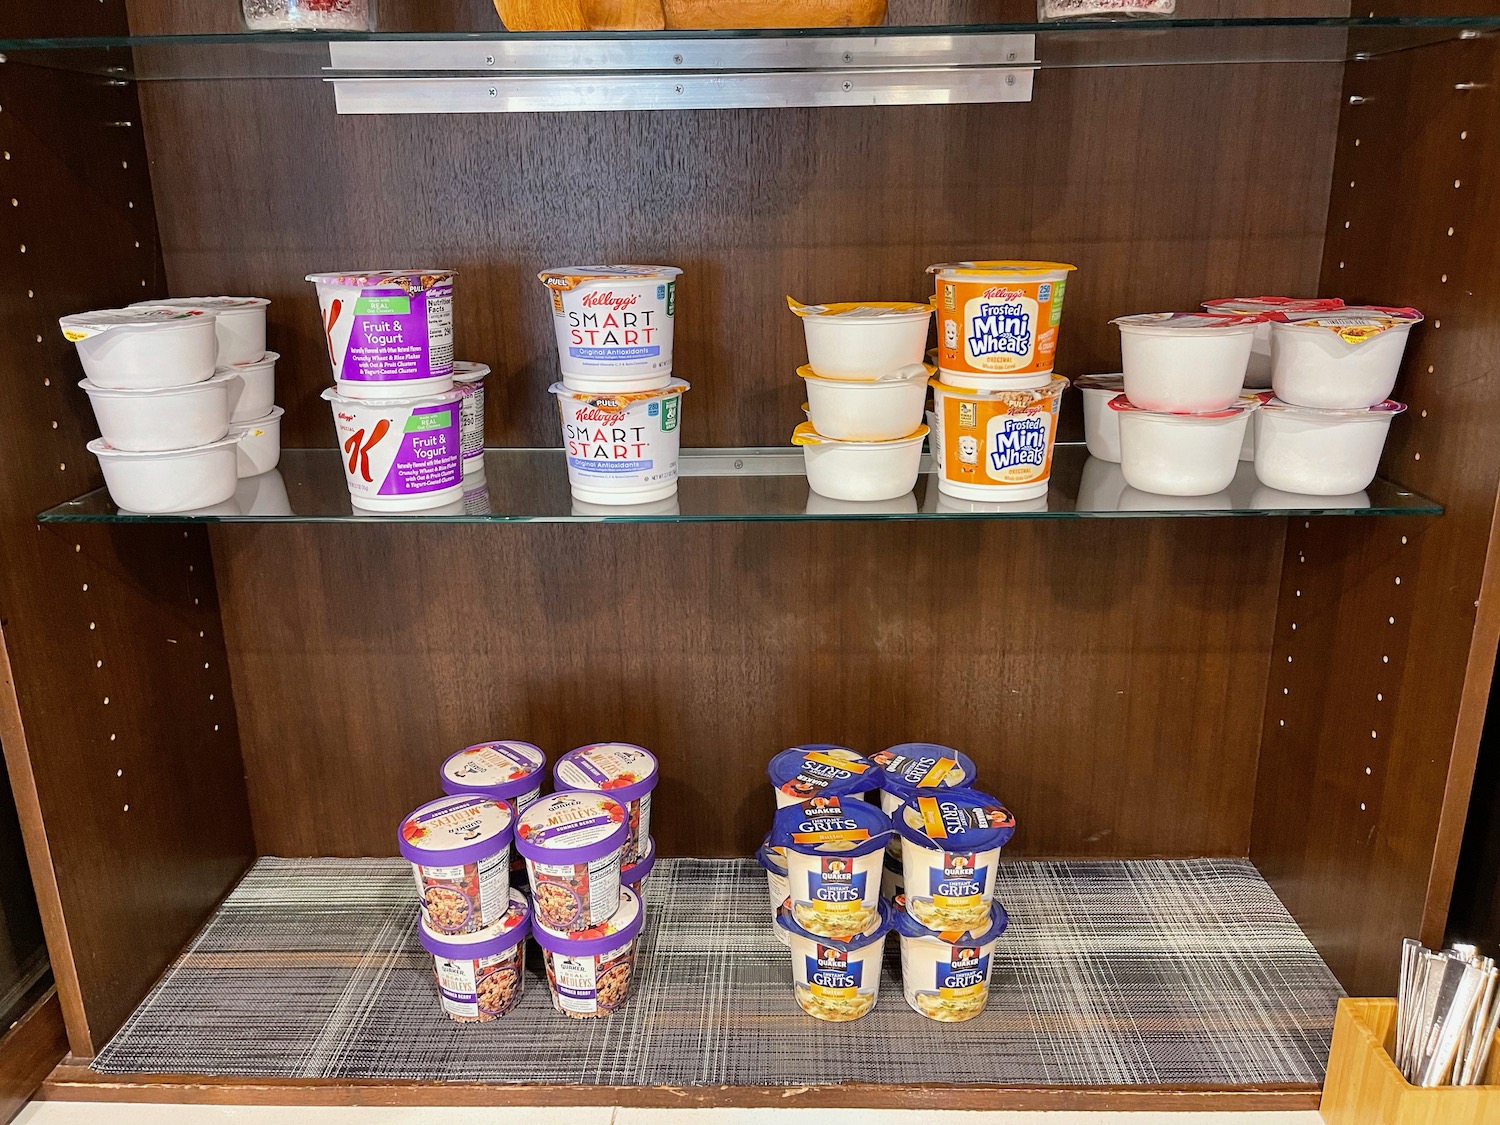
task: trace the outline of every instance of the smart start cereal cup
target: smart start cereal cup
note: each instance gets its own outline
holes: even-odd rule
[[[981,1014],[988,1000],[994,942],[1008,926],[1007,914],[998,902],[992,902],[984,920],[972,926],[940,931],[926,927],[909,915],[905,898],[898,898],[892,905],[894,927],[899,937],[903,994],[909,1006],[918,1013],[940,1022],[963,1022]]]
[[[644,503],[671,498],[677,490],[682,395],[691,385],[679,379],[657,390],[611,393],[573,390],[557,382],[548,389],[558,398],[572,496],[589,503],[623,505]]]
[[[1272,397],[1254,415],[1256,437],[1255,472],[1262,485],[1284,492],[1320,496],[1344,496],[1361,492],[1373,481],[1392,420],[1407,407],[1391,399],[1369,408],[1342,411],[1320,410],[1288,405]]]
[[[519,890],[510,890],[507,910],[499,919],[480,930],[462,934],[447,934],[433,928],[425,915],[419,915],[418,935],[421,945],[433,956],[440,1004],[449,1017],[458,1022],[488,1022],[509,1012],[519,1000],[524,987],[524,942],[530,930],[530,910],[526,898]]]
[[[1393,390],[1412,326],[1422,321],[1422,314],[1413,308],[1348,307],[1325,314],[1274,314],[1280,318],[1272,323],[1272,384],[1277,398],[1291,405],[1322,409],[1361,409],[1375,406],[1385,400]]]
[[[790,893],[784,851],[769,844],[769,836],[756,853],[756,860],[766,873],[769,905],[773,931],[781,944],[789,945],[789,935],[786,929],[776,924],[777,917],[783,905],[788,903]]]
[[[1124,389],[1131,402],[1143,409],[1181,413],[1202,413],[1225,409],[1242,393],[1255,334],[1265,319],[1259,315],[1235,316],[1206,313],[1147,313],[1117,318],[1111,322],[1120,328]]]
[[[1216,494],[1227,488],[1234,477],[1251,412],[1261,406],[1258,397],[1246,394],[1227,409],[1207,413],[1189,414],[1149,411],[1134,405],[1125,394],[1111,400],[1110,408],[1118,414],[1121,440],[1121,466],[1125,479],[1132,489],[1168,496],[1195,497]]]
[[[446,934],[475,932],[499,920],[510,904],[509,866],[514,817],[509,806],[474,794],[440,797],[419,807],[402,820],[399,833],[399,852],[411,863],[425,917],[435,931]]]
[[[1050,262],[997,260],[953,263],[928,267],[935,274],[938,335],[938,366],[944,382],[967,376],[1020,378],[1023,390],[1028,378],[1052,373],[1068,272],[1077,268],[1070,264]]]
[[[132,308],[159,308],[199,310],[214,315],[217,349],[216,365],[221,367],[258,360],[267,350],[266,313],[270,300],[257,297],[211,296],[205,297],[173,298],[135,303]]]
[[[606,793],[626,807],[628,831],[622,862],[627,868],[645,857],[650,840],[651,795],[660,777],[656,758],[645,748],[631,744],[611,742],[585,745],[563,755],[554,765],[553,774],[556,791],[598,791]]]
[[[485,380],[491,369],[484,364],[456,360],[453,365],[453,387],[461,396],[460,442],[463,474],[467,474],[482,470],[484,462],[484,424]]]
[[[182,386],[207,380],[214,375],[217,352],[214,314],[201,311],[154,307],[103,310],[64,316],[58,321],[66,339],[75,344],[85,375],[98,387],[119,390],[155,389]]]
[[[806,744],[778,752],[767,765],[767,773],[774,790],[777,809],[797,804],[814,797],[827,796],[859,798],[880,787],[880,770],[874,763],[851,749],[833,744]]]
[[[820,378],[847,381],[873,380],[923,361],[932,314],[931,305],[903,302],[877,302],[804,305],[788,296],[788,306],[800,319],[804,328],[810,372]],[[915,428],[913,423],[903,433]]]
[[[673,333],[677,279],[683,271],[676,267],[651,265],[563,266],[542,271],[538,276],[549,292],[563,384],[570,389],[607,392],[658,389],[667,385],[673,366]]]
[[[771,845],[782,848],[787,867],[791,913],[798,925],[815,934],[836,935],[862,931],[875,919],[880,901],[882,857],[892,830],[890,819],[873,805],[853,797],[821,796],[777,810],[770,838]]]
[[[375,401],[345,397],[330,387],[321,393],[332,409],[338,442],[343,452],[343,466],[353,506],[373,510],[396,511],[424,509],[460,501],[463,493],[460,457],[460,395],[452,390],[423,398]]]
[[[913,490],[920,469],[922,449],[929,428],[924,424],[908,435],[894,440],[874,441],[844,441],[819,434],[810,421],[797,426],[792,435],[792,444],[803,448],[805,470],[810,489],[829,499],[860,502],[894,500]]]
[[[1118,419],[1114,412],[1109,409],[1109,402],[1124,391],[1123,374],[1085,375],[1072,382],[1082,392],[1086,446],[1090,455],[1104,461],[1118,463],[1120,459]]]
[[[656,858],[655,842],[648,836],[644,843],[644,850],[640,859],[622,869],[621,878],[622,884],[627,887],[643,900],[644,883],[654,869]]]
[[[932,790],[970,786],[978,774],[972,759],[950,747],[925,743],[907,743],[894,746],[870,756],[870,760],[880,768],[880,802],[882,810],[889,816],[894,816],[909,797],[916,796]]]
[[[920,924],[935,929],[961,929],[983,925],[993,901],[997,863],[1001,849],[1015,831],[1015,818],[996,798],[973,789],[948,789],[909,798],[892,821],[902,840],[903,875],[907,909]]]
[[[455,275],[451,270],[431,269],[308,274],[305,279],[316,284],[323,330],[334,377],[340,394],[363,399],[405,399],[451,390],[453,367],[453,291]]]
[[[885,938],[892,925],[890,909],[883,901],[868,925],[860,931],[834,936],[812,932],[801,926],[791,914],[783,910],[777,917],[778,929],[786,931],[790,948],[795,998],[804,1012],[815,1018],[831,1022],[848,1022],[866,1015],[875,1005],[878,999]]]
[[[624,806],[610,797],[591,792],[563,792],[535,800],[517,820],[516,846],[526,861],[536,923],[562,934],[585,930],[609,920],[620,907],[622,856],[629,829]]]
[[[636,941],[644,923],[644,904],[631,889],[622,888],[615,913],[581,932],[565,933],[547,927],[537,917],[532,933],[544,956],[548,985],[556,1011],[573,1018],[607,1017],[627,999],[633,983]]]
[[[1312,313],[1330,311],[1344,307],[1342,299],[1299,299],[1276,296],[1217,299],[1203,302],[1205,311],[1238,315],[1263,315],[1275,312],[1293,313],[1297,312]],[[1271,323],[1267,320],[1257,326],[1243,387],[1250,390],[1270,389],[1271,385]]]
[[[508,804],[517,817],[540,797],[546,763],[544,753],[532,744],[516,741],[496,741],[476,744],[449,756],[440,767],[441,787],[446,794],[477,794]],[[513,850],[511,858],[511,885],[520,885],[526,882],[525,862],[518,852]]]
[[[922,423],[929,379],[935,370],[919,363],[901,367],[876,379],[858,380],[825,378],[814,374],[810,366],[799,367],[798,376],[805,380],[808,398],[807,414],[814,430],[820,435],[838,440],[868,442],[890,441],[912,434]]]
[[[1045,388],[1009,391],[964,390],[934,380],[934,414],[938,423],[932,442],[940,492],[964,499],[996,501],[1022,500],[1046,495],[1050,478],[1062,394],[1069,382],[1055,376]]]

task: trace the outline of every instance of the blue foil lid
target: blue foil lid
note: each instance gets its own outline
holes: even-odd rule
[[[846,747],[829,744],[808,744],[783,751],[772,758],[766,769],[771,783],[780,793],[799,801],[818,796],[840,796],[865,792],[880,788],[880,769],[867,758]]]
[[[855,797],[821,796],[777,810],[767,843],[805,854],[829,854],[858,856],[884,847],[892,832],[891,821],[880,809]]]
[[[1013,836],[1015,828],[1014,816],[997,798],[973,789],[938,789],[910,796],[895,814],[894,827],[901,836],[921,847],[953,853],[976,853],[1001,847]]]
[[[996,939],[1008,927],[1008,915],[998,901],[992,902],[987,926],[976,933],[972,930],[956,931],[938,931],[924,927],[906,911],[905,894],[895,898],[892,904],[893,927],[901,936],[941,941],[951,945],[977,946],[986,944]]]
[[[977,775],[977,769],[970,758],[956,750],[939,744],[921,743],[907,743],[894,746],[870,756],[870,760],[882,769],[881,782],[884,790],[904,797],[933,788],[958,788],[972,785]]]

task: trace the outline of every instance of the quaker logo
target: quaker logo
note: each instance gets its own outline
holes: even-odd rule
[[[858,961],[851,963],[847,952],[837,948],[817,945],[815,956],[805,957],[808,983],[825,988],[856,989],[860,986],[863,965]]]
[[[954,946],[950,950],[950,957],[947,963],[939,962],[936,967],[938,987],[952,989],[973,987],[982,984],[988,975],[988,956],[982,956],[978,947]]]
[[[853,859],[838,857],[825,857],[820,859],[819,870],[811,875],[813,897],[816,901],[835,903],[859,901],[863,899],[866,882],[866,872],[856,872]]]
[[[944,853],[942,868],[931,868],[931,890],[934,895],[950,898],[966,898],[981,895],[987,876],[987,868],[976,868],[973,855]]]

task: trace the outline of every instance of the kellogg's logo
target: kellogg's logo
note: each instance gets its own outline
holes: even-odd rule
[[[1018,300],[1024,296],[1022,291],[1003,286],[994,286],[987,289],[980,295],[985,298],[1011,301]]]
[[[591,291],[584,294],[581,302],[584,307],[607,307],[616,311],[622,311],[636,304],[639,299],[639,293],[633,293],[617,295],[610,291]]]
[[[584,407],[574,410],[574,420],[578,422],[588,422],[611,423],[619,421],[620,417],[620,411],[613,411],[598,407]]]

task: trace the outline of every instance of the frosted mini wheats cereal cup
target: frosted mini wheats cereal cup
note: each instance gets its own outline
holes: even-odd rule
[[[927,272],[937,274],[935,302],[938,327],[938,365],[944,382],[952,376],[977,376],[982,380],[1002,377],[1018,388],[1046,384],[1035,380],[1052,372],[1068,272],[1077,269],[1074,265],[1051,262],[1001,260],[962,262],[931,266]],[[1000,384],[958,380],[958,385],[996,387]]]
[[[1041,388],[996,391],[961,388],[933,380],[934,403],[932,445],[940,492],[961,499],[988,501],[1014,501],[1046,496],[1051,471],[1062,395],[1069,381],[1056,376]]]
[[[517,741],[494,741],[473,745],[452,755],[443,762],[440,773],[443,792],[450,794],[474,793],[508,803],[517,816],[540,796],[546,761],[543,751],[531,744]],[[525,883],[525,864],[518,852],[513,851],[511,862],[511,885]]]
[[[797,804],[816,796],[843,796],[858,798],[880,786],[879,769],[868,759],[850,749],[832,744],[805,744],[778,753],[768,764],[767,772],[774,790],[777,809]]]
[[[549,988],[556,1011],[573,1018],[607,1017],[628,997],[633,982],[636,940],[643,926],[644,914],[641,899],[627,887],[621,891],[617,910],[611,917],[583,931],[565,934],[537,923],[532,934],[543,951]]]
[[[659,777],[657,760],[648,750],[637,745],[611,742],[585,745],[563,755],[554,765],[553,773],[556,791],[603,791],[626,807],[628,818],[628,833],[622,863],[629,868],[646,856],[650,834],[651,796]]]
[[[926,928],[909,915],[904,897],[892,903],[894,927],[899,936],[904,997],[912,1010],[939,1022],[963,1022],[981,1014],[988,999],[994,943],[1009,923],[1002,905],[995,901],[982,922],[968,929],[938,931]]]
[[[516,845],[527,863],[536,925],[561,933],[579,932],[608,920],[619,910],[621,861],[628,830],[625,808],[611,797],[591,792],[562,792],[538,799],[517,819]]]
[[[901,834],[904,883],[907,910],[920,924],[936,930],[966,929],[984,925],[994,898],[996,867],[1002,846],[1013,836],[1015,818],[995,797],[970,789],[951,789],[909,798],[895,818],[896,830]]]
[[[471,933],[498,921],[509,907],[509,865],[513,826],[513,815],[509,806],[472,793],[440,798],[420,806],[402,821],[399,834],[399,851],[412,865],[425,916],[432,929],[443,934]]]
[[[831,1022],[848,1022],[864,1016],[874,1007],[878,997],[885,938],[893,924],[889,905],[880,902],[878,912],[862,930],[841,935],[824,935],[812,932],[799,925],[793,915],[784,910],[778,914],[777,926],[787,933],[791,954],[793,982],[796,999],[803,1011],[815,1018]]]
[[[791,914],[800,927],[815,934],[844,935],[860,932],[873,923],[879,911],[882,861],[886,843],[892,831],[890,819],[875,806],[853,797],[821,796],[778,810],[768,842],[783,849],[787,868]]]
[[[512,1010],[523,992],[524,941],[530,929],[530,909],[522,892],[512,889],[507,910],[500,919],[485,928],[468,934],[445,934],[432,928],[425,915],[419,918],[419,941],[433,957],[441,1006],[451,1019],[460,1022],[487,1022]]]

